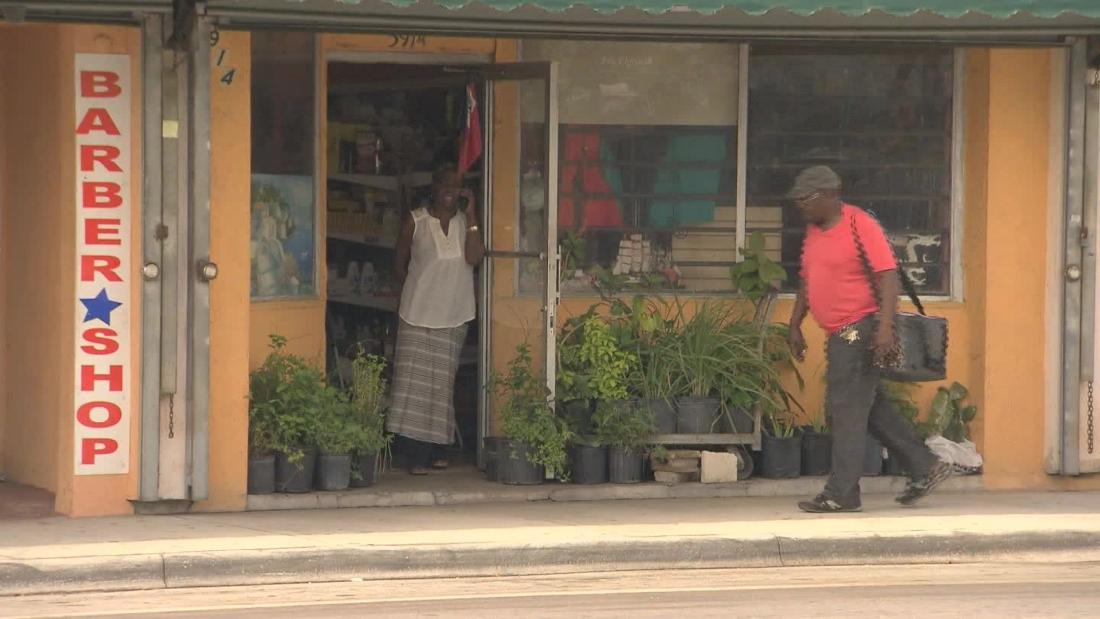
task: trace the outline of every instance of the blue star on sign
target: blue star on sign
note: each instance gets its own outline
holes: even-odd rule
[[[87,322],[98,319],[108,325],[111,325],[111,312],[121,306],[122,303],[114,301],[109,298],[105,289],[102,289],[94,298],[84,298],[80,299],[81,303],[86,307],[86,313],[83,322]]]

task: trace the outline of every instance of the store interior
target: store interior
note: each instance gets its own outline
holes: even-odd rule
[[[327,367],[335,369],[336,381],[349,381],[352,360],[359,350],[385,357],[392,369],[401,285],[394,277],[395,246],[404,216],[429,202],[433,171],[444,164],[455,165],[466,108],[466,86],[473,77],[462,71],[440,65],[427,65],[333,62],[328,65],[326,153],[327,166],[326,233],[327,302],[325,311]],[[456,380],[455,397],[457,435],[448,455],[453,466],[474,465],[477,453],[479,332],[476,320],[470,324]],[[479,158],[465,175],[463,184],[477,196],[482,196],[482,163]],[[393,464],[400,470],[404,453],[396,444]]]

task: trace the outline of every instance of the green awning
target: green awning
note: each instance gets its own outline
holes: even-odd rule
[[[750,15],[760,15],[773,11],[785,11],[795,15],[808,16],[824,12],[833,12],[852,17],[859,17],[875,11],[897,16],[908,16],[920,13],[927,13],[953,18],[975,13],[1001,18],[1022,14],[1043,18],[1051,18],[1070,13],[1086,17],[1100,18],[1100,0],[771,0],[499,0],[435,0],[436,4],[452,9],[462,8],[479,2],[500,11],[510,11],[522,6],[531,5],[549,11],[558,12],[573,8],[588,7],[599,13],[613,13],[626,9],[636,9],[652,14],[689,11],[705,14],[712,14],[725,9],[735,9]],[[385,0],[391,4],[404,7],[416,4],[415,0]],[[347,4],[360,4],[362,0],[333,0]]]
[[[332,30],[414,31],[453,34],[530,36],[669,37],[688,39],[693,37],[876,36],[907,38],[926,36],[1034,38],[1078,34],[1100,34],[1100,0],[206,0],[207,14],[238,26],[278,26]]]

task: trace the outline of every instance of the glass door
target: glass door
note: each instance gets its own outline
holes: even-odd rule
[[[555,362],[555,327],[557,296],[557,144],[558,140],[556,66],[552,63],[513,63],[485,67],[487,131],[485,200],[485,237],[487,252],[480,280],[482,288],[479,321],[481,329],[481,385],[485,385],[492,370],[503,373],[521,344],[528,344],[536,368],[553,394]],[[499,404],[491,394],[483,393],[479,404],[479,464],[483,464],[481,438],[500,435]]]

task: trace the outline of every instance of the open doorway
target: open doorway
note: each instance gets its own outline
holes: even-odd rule
[[[325,311],[327,365],[341,381],[350,381],[351,361],[360,350],[385,357],[392,377],[397,341],[402,283],[396,274],[397,246],[403,222],[432,201],[433,174],[445,166],[457,164],[468,110],[467,91],[471,79],[464,71],[437,65],[334,61],[327,64],[325,145],[326,153],[326,256],[328,291]],[[472,320],[461,339],[454,393],[455,427],[450,443],[437,449],[431,461],[464,470],[476,465],[478,442],[480,332],[477,319]],[[483,195],[483,162],[479,156],[461,176],[461,186],[478,199]],[[395,469],[410,469],[416,445],[399,439],[393,447]],[[475,84],[474,92],[482,92],[481,84]]]

